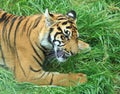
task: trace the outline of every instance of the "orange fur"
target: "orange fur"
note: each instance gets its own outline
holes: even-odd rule
[[[81,73],[69,73],[67,74],[55,72],[47,72],[42,68],[42,64],[44,63],[46,55],[45,54],[46,49],[51,50],[55,42],[58,45],[59,42],[65,45],[61,46],[61,47],[63,55],[67,54],[66,53],[65,50],[68,53],[76,54],[77,53],[81,50],[88,49],[89,45],[86,43],[77,39],[77,34],[78,32],[76,28],[76,22],[74,18],[68,16],[70,16],[71,15],[66,16],[59,14],[51,14],[47,12],[45,14],[41,14],[30,16],[18,16],[7,13],[1,10],[0,11],[0,39],[1,53],[1,57],[3,60],[5,65],[14,72],[15,76],[17,80],[22,82],[26,81],[34,83],[40,85],[54,85],[67,86],[74,85],[78,82],[82,83],[87,81],[86,75]],[[50,43],[50,42],[57,32],[65,31],[67,26],[71,26],[68,30],[71,35],[65,37],[63,33],[56,35],[56,39],[54,43]],[[48,34],[51,38],[48,42]],[[49,34],[51,28],[52,32],[50,33]],[[60,52],[61,53],[56,53],[58,54],[62,53]],[[68,23],[63,23],[66,22]],[[62,50],[64,49],[65,51]]]

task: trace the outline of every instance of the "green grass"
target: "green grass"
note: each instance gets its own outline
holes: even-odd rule
[[[87,74],[88,76],[88,81],[87,83],[82,85],[78,84],[77,86],[73,87],[43,87],[35,85],[28,83],[20,83],[15,81],[14,78],[13,74],[9,71],[2,68],[0,68],[0,94],[119,94],[120,90],[120,1],[118,0],[0,0],[0,8],[1,8],[11,13],[19,15],[30,15],[38,13],[44,13],[44,12],[47,7],[51,11],[65,14],[66,12],[67,11],[72,9],[76,10],[77,14],[77,24],[81,39],[87,42],[91,45],[92,49],[89,53],[81,53],[73,57],[72,57],[66,62],[59,65],[58,63],[52,63],[50,66],[50,70],[53,71],[57,71],[66,73],[69,72],[76,72],[74,73],[82,72]]]

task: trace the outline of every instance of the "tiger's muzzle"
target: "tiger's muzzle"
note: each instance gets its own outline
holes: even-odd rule
[[[72,54],[64,51],[64,50],[57,49],[55,52],[56,57],[59,62],[64,62],[68,59],[67,58],[71,56]]]

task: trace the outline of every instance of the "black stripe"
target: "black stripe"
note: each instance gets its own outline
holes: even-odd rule
[[[66,21],[62,23],[62,25],[66,25],[67,23],[67,21]]]
[[[33,29],[37,27],[40,22],[41,18],[41,16],[37,18],[36,17],[33,27]]]
[[[56,16],[59,18],[63,17],[63,15],[58,15],[60,16]]]
[[[29,21],[29,20],[28,18],[24,25],[22,31],[26,32],[24,31],[26,31],[27,24]]]
[[[44,72],[39,79],[41,79],[46,73],[47,72]]]
[[[4,34],[6,30],[6,27],[9,21],[8,19],[12,16],[11,15],[7,17],[8,18],[4,20],[4,23],[2,33],[3,40],[5,41]]]
[[[6,25],[9,23],[10,19],[13,15],[9,15],[5,21]],[[8,29],[7,32],[9,32]],[[6,39],[5,37],[6,41],[8,40]],[[6,27],[5,26],[5,28],[6,28]],[[4,35],[4,34],[3,33],[3,35]],[[4,38],[4,37],[3,36],[3,38]]]
[[[52,17],[54,17],[54,15],[50,13],[48,14]]]
[[[73,55],[75,54],[71,51],[70,50],[71,55]]]
[[[60,31],[62,32],[56,32],[55,36],[54,34],[54,38],[53,42],[58,41],[60,44],[60,41],[58,40],[56,40],[57,35],[64,33],[63,32],[61,28],[60,27],[56,28]]]
[[[40,48],[44,51],[48,50],[48,49],[41,45],[42,48]]]
[[[2,14],[2,17],[0,18],[0,22],[4,21],[6,18],[7,13]]]
[[[25,77],[27,77],[23,67],[22,66],[19,58],[18,55],[17,50],[16,52],[17,56],[16,54],[18,61],[17,63],[19,63],[19,65]]]
[[[65,28],[70,29],[72,28],[72,26],[68,26]]]
[[[74,24],[72,20],[71,22],[69,19],[68,23]]]
[[[47,73],[44,71],[43,70],[44,73],[41,72],[41,76],[33,79],[33,80],[37,80],[40,79],[38,80],[42,79],[42,77]]]
[[[77,27],[73,26],[74,29],[77,30]]]
[[[58,18],[58,20],[66,20],[66,18]]]
[[[8,19],[13,15],[11,15],[7,16],[8,17],[4,20],[6,21],[10,20]]]
[[[62,29],[59,27],[57,27],[58,30],[62,32]]]
[[[54,40],[56,40],[56,36],[60,34],[62,34],[62,32],[57,32],[54,36]]]
[[[20,59],[18,55],[17,48],[15,46],[14,50],[16,54],[18,61],[17,63],[19,63],[19,65],[25,77],[26,77],[26,73],[24,68],[22,67]]]
[[[16,48],[16,36],[18,31],[17,31],[20,25],[23,20],[22,16],[20,17],[15,30],[14,35],[14,45]]]
[[[27,32],[27,36],[30,37],[31,30],[33,22],[32,21],[28,27]]]
[[[36,45],[38,48],[40,50],[45,54],[47,50],[45,47],[41,46],[39,46],[36,42]]]
[[[19,16],[19,20],[23,19],[25,17],[23,16]]]
[[[52,77],[50,81],[50,85],[54,84],[53,83],[54,74],[52,74]]]
[[[42,76],[38,78],[40,79],[47,73],[46,77],[47,76],[51,73],[50,72],[46,72],[44,71],[45,72],[41,75]]]
[[[11,23],[8,34],[8,38],[7,38],[9,46],[11,47],[10,40],[10,34],[15,21],[17,18],[18,17],[14,17],[11,21]]]
[[[34,56],[33,55],[34,60],[41,66],[39,67],[43,67],[43,66],[38,59]]]
[[[41,56],[40,56],[32,44],[31,45],[35,53],[42,62],[43,60]]]
[[[41,70],[42,69],[37,69],[37,70],[32,68],[30,65],[30,70],[34,72],[40,72]]]
[[[48,38],[48,42],[49,42],[53,45],[51,42],[51,34],[54,29],[55,28],[50,28]]]

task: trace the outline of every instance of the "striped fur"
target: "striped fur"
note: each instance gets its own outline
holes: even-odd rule
[[[46,10],[45,14],[41,14],[29,16],[18,16],[7,13],[4,11],[0,10],[0,48],[1,64],[6,66],[14,72],[15,77],[18,81],[25,82],[25,81],[33,83],[40,85],[55,85],[66,86],[75,85],[76,81],[81,83],[86,82],[87,79],[85,74],[79,73],[75,74],[73,73],[63,74],[65,73],[52,72],[48,72],[43,69],[43,65],[45,61],[46,57],[46,55],[50,53],[50,51],[53,51],[55,56],[58,61],[62,62],[66,60],[69,57],[77,53],[81,50],[88,49],[89,45],[86,43],[82,41],[78,40],[78,36],[79,36],[76,25],[76,13],[73,11],[68,12],[65,16],[61,14],[52,14],[47,11],[49,10]]]

